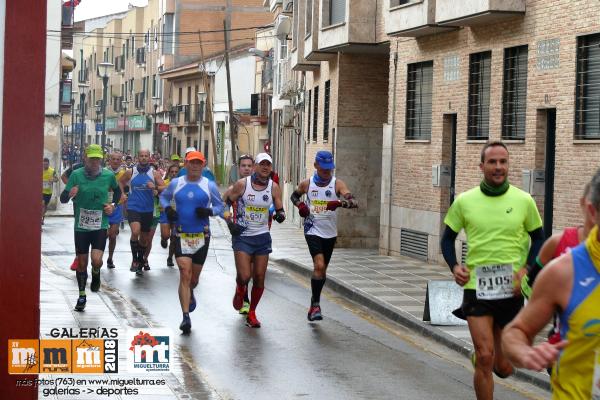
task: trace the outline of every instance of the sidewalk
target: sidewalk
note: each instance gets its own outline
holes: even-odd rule
[[[423,321],[427,284],[431,280],[451,280],[449,269],[436,264],[431,264],[407,257],[380,256],[375,249],[348,249],[336,248],[327,272],[327,287],[415,331],[419,334],[429,337],[467,356],[472,351],[473,346],[467,326],[435,326]],[[291,224],[272,224],[273,250],[271,260],[310,278],[313,270],[312,261],[301,229]],[[548,374],[519,370],[516,375],[520,379],[533,383],[543,388],[550,389]],[[538,340],[545,340],[544,336],[538,336]]]
[[[120,399],[146,399],[150,400],[175,399],[214,399],[220,397],[193,378],[193,372],[187,363],[180,357],[181,351],[172,351],[170,359],[170,372],[162,374],[145,374],[125,372],[127,368],[126,348],[127,342],[126,331],[131,328],[150,328],[156,326],[126,298],[104,285],[99,293],[93,293],[88,289],[87,293],[88,303],[84,312],[75,312],[73,308],[78,295],[78,291],[74,277],[74,273],[64,266],[58,266],[48,257],[42,255],[40,302],[40,339],[53,339],[50,332],[57,329],[62,332],[64,328],[78,333],[79,328],[117,328],[119,337],[119,374],[72,374],[66,375],[42,374],[38,377],[49,380],[61,377],[85,380],[84,391],[76,396],[47,394],[42,391],[49,386],[39,386],[39,399],[94,399],[107,397],[95,393],[87,394],[89,389],[111,388],[118,389],[124,385],[101,384],[95,379],[110,379],[129,380],[134,378],[147,379],[165,379],[166,384],[160,385],[138,384],[126,384],[138,390],[138,395],[125,395],[113,394],[109,398]],[[175,341],[175,337],[171,337],[171,346],[178,347]],[[68,386],[58,384],[59,388]],[[70,253],[68,259],[72,259]]]

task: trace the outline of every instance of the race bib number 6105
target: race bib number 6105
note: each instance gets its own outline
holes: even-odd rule
[[[512,265],[508,264],[503,265],[488,265],[476,267],[477,289],[476,294],[478,299],[485,300],[491,300],[504,299],[513,297],[513,276]]]

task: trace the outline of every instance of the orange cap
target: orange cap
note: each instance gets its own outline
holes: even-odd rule
[[[194,160],[199,160],[203,162],[207,161],[206,160],[202,152],[198,151],[192,151],[188,153],[187,153],[185,157],[186,162],[187,161]]]

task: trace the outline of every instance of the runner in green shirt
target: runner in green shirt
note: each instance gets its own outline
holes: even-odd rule
[[[537,254],[544,240],[541,219],[534,200],[529,194],[508,183],[509,152],[503,142],[488,142],[482,150],[480,168],[484,176],[480,186],[459,195],[451,206],[444,221],[446,225],[441,244],[443,255],[453,274],[456,283],[464,287],[463,305],[453,313],[460,318],[467,320],[475,350],[472,358],[475,368],[474,383],[477,399],[493,399],[493,382],[492,371],[503,378],[513,374],[513,368],[503,354],[500,344],[501,331],[516,315],[523,306],[523,299],[520,292],[520,280],[526,271],[525,267],[533,265]],[[467,250],[466,266],[457,262],[454,243],[459,232],[464,229],[467,237]]]
[[[114,210],[120,199],[121,191],[113,173],[101,167],[103,152],[101,146],[93,144],[86,149],[86,158],[84,168],[76,169],[70,176],[66,186],[60,197],[61,203],[67,203],[70,199],[74,199],[75,217],[74,229],[75,233],[75,247],[78,263],[76,274],[79,290],[79,297],[75,307],[75,311],[83,311],[86,304],[87,265],[91,246],[92,279],[90,289],[96,293],[100,287],[100,270],[107,237],[108,217]],[[109,190],[113,191],[112,203],[108,203],[108,197]]]

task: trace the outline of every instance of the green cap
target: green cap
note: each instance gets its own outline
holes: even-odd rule
[[[173,161],[180,160],[180,158],[177,154],[173,154],[171,157],[172,162]]]
[[[89,158],[103,158],[103,150],[101,146],[97,144],[90,144],[86,149],[86,156]]]

